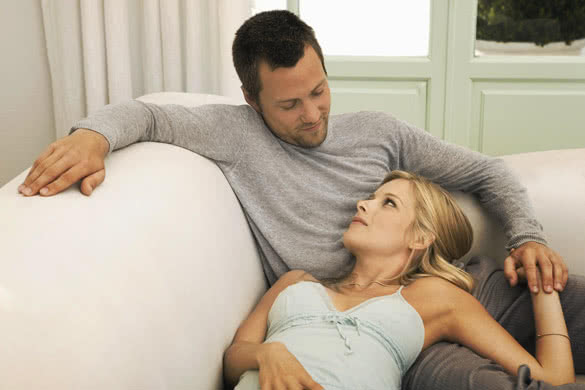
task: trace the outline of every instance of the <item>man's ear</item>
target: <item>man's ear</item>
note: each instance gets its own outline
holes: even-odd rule
[[[424,250],[428,248],[434,241],[435,240],[435,236],[433,234],[429,233],[430,234],[417,234],[417,237],[410,243],[409,247],[410,249],[419,250]]]
[[[258,103],[254,100],[243,86],[242,85],[241,89],[243,93],[245,99],[248,104],[253,107],[254,110],[261,114],[262,112]]]

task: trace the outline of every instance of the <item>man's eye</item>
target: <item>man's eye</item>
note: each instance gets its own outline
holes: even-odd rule
[[[324,90],[319,90],[321,91],[317,91],[313,92],[314,97],[315,96],[319,96],[322,95],[323,91]]]
[[[289,110],[293,109],[296,105],[296,103],[291,104],[293,105],[285,106],[280,107],[285,110]]]

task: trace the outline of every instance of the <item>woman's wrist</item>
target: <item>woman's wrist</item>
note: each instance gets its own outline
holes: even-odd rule
[[[280,342],[270,342],[261,344],[256,353],[256,361],[259,366],[269,359],[274,352],[286,347]]]

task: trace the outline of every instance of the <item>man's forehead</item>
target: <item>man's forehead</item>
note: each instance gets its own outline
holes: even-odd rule
[[[310,93],[321,85],[327,81],[320,59],[309,45],[304,56],[292,67],[279,67],[274,69],[265,61],[260,62],[258,68],[258,72],[261,88],[261,92],[272,100],[280,101],[294,99]]]

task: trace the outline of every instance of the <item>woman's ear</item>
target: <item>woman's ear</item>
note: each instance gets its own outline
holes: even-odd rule
[[[418,234],[417,234],[415,239],[410,243],[409,248],[411,249],[418,250],[422,250],[426,249],[434,242],[435,238],[435,236],[431,233],[426,234],[422,233]]]

